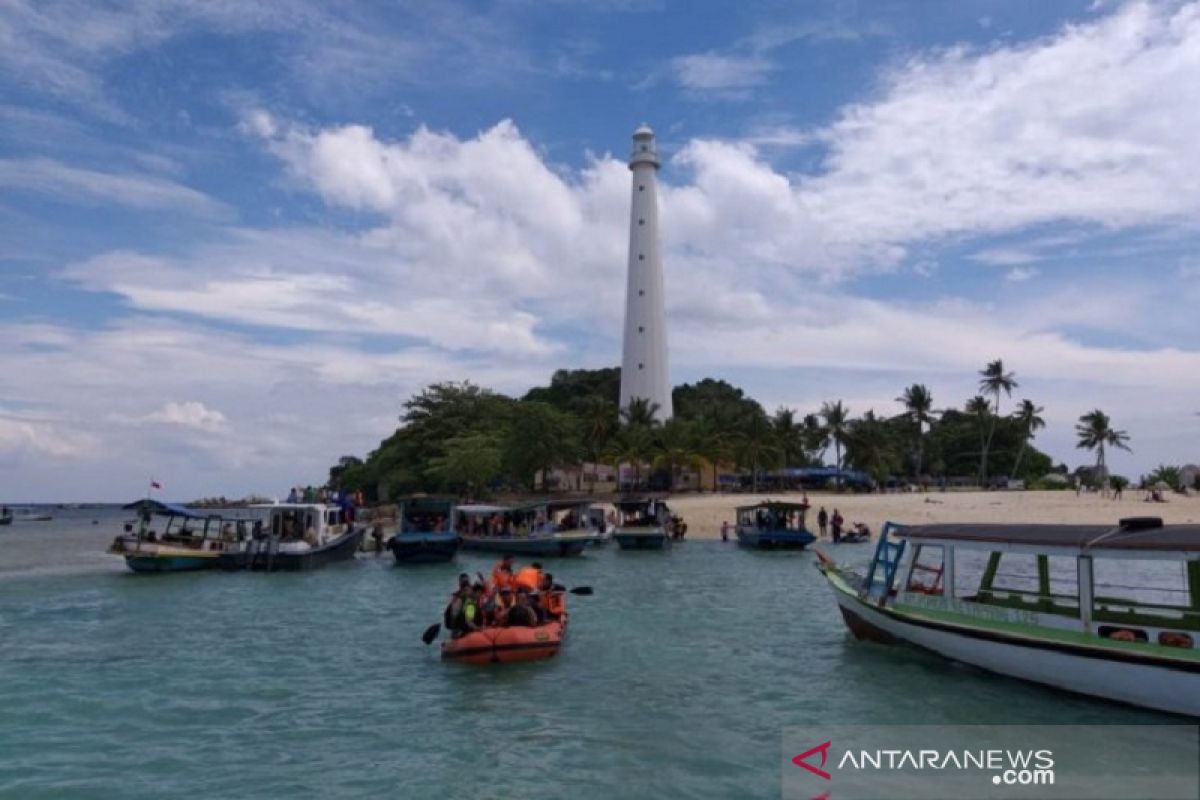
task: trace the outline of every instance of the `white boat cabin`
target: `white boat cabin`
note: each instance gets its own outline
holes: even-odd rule
[[[254,536],[266,535],[279,540],[282,549],[288,545],[294,545],[293,549],[303,549],[299,544],[312,548],[323,546],[353,530],[353,510],[337,506],[318,503],[281,503],[254,507],[268,509],[265,522],[255,524]]]
[[[1192,650],[1200,636],[1200,525],[1164,525],[1154,517],[1122,520],[1118,526],[1080,525],[971,524],[957,525],[886,526],[859,596],[878,604],[914,607],[933,614],[944,613],[973,618],[983,625],[1026,626],[1077,632],[1105,639]]]

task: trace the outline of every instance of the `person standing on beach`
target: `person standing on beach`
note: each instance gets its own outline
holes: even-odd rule
[[[830,523],[830,527],[832,536],[832,540],[835,544],[840,543],[842,527],[844,523],[844,519],[841,515],[839,510],[835,508]]]
[[[827,527],[829,519],[826,509],[822,506],[819,511],[817,519],[819,530],[819,536],[824,539],[827,535]]]
[[[729,521],[723,521],[721,527],[721,538],[723,542],[727,542],[729,533]]]

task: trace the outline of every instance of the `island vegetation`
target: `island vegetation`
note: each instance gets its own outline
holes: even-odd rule
[[[435,383],[405,401],[397,428],[364,458],[347,454],[330,470],[330,488],[362,492],[372,502],[419,491],[477,497],[506,492],[538,492],[556,488],[589,491],[588,465],[627,465],[628,483],[635,488],[677,489],[686,474],[689,485],[700,490],[773,488],[807,468],[826,467],[831,487],[861,489],[895,485],[1006,486],[1014,479],[1030,487],[1065,488],[1075,482],[1064,465],[1056,465],[1032,443],[1045,424],[1042,406],[1023,398],[1008,412],[1001,405],[1020,384],[998,359],[980,371],[979,394],[940,409],[927,386],[917,383],[903,389],[890,409],[864,409],[858,415],[841,400],[831,400],[806,415],[784,407],[771,413],[737,386],[710,378],[673,389],[674,416],[663,425],[656,420],[657,409],[638,400],[622,411],[617,408],[621,372],[617,368],[558,370],[548,385],[536,387],[517,399],[468,382]],[[1097,452],[1096,466],[1079,471],[1084,482],[1113,482],[1105,463],[1105,448],[1128,448],[1128,434],[1112,428],[1107,415],[1097,409],[1079,418],[1079,447]]]

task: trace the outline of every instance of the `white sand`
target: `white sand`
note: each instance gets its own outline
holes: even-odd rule
[[[1072,491],[1047,492],[1029,491],[962,492],[864,495],[809,493],[811,508],[807,520],[809,528],[816,531],[816,512],[823,505],[831,516],[835,508],[840,509],[848,527],[857,522],[865,522],[876,535],[885,521],[910,524],[956,522],[997,522],[1115,524],[1118,518],[1136,516],[1158,516],[1166,523],[1200,522],[1200,496],[1189,497],[1171,493],[1165,503],[1142,502],[1143,492],[1127,489],[1122,500],[1117,501],[1086,493],[1078,496]],[[678,495],[669,500],[672,510],[688,523],[688,538],[704,539],[719,538],[721,521],[735,522],[735,507],[768,499],[797,501],[801,495],[784,493],[767,494],[720,494]]]

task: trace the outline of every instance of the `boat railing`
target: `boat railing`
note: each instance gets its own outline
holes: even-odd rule
[[[898,543],[891,540],[890,533],[899,527],[893,523],[885,522],[877,543],[877,547],[861,591],[860,595],[883,604],[890,594],[898,568],[905,551],[907,540],[901,539]]]

